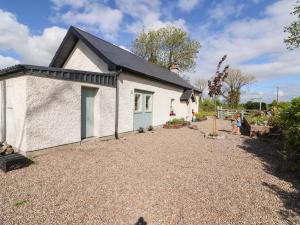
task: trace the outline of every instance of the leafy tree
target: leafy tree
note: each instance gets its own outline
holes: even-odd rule
[[[144,59],[168,69],[170,68],[172,64],[176,63],[179,69],[183,71],[189,71],[193,70],[196,64],[195,60],[198,52],[201,46],[199,42],[195,40],[190,39],[185,31],[179,28],[172,26],[166,26],[168,27],[161,28],[157,30],[146,31],[142,31],[137,37],[134,41],[132,47],[132,52]]]
[[[249,101],[245,103],[244,106],[245,109],[253,109],[258,110],[260,106],[260,102],[257,102]],[[266,110],[267,108],[267,104],[264,102],[261,103],[261,108],[262,110]]]
[[[229,106],[229,107],[233,108],[237,108],[238,105],[240,101],[241,89],[246,86],[249,85],[255,81],[255,77],[251,75],[243,74],[240,70],[236,69],[229,69],[228,74],[228,75],[224,81],[222,88],[222,95],[225,99]]]
[[[297,16],[297,19],[290,24],[289,26],[284,28],[284,32],[290,33],[289,34],[289,35],[284,41],[287,46],[288,49],[292,50],[299,47],[300,43],[300,3],[298,0],[296,6],[295,4],[294,10],[290,13],[293,15]]]
[[[214,112],[215,110],[215,103],[214,99],[210,98],[206,98],[205,100],[204,98],[202,102],[200,102],[199,107],[199,111]],[[221,102],[217,97],[216,101],[216,105],[218,106],[222,106],[222,103]]]
[[[278,108],[282,108],[286,107],[290,105],[290,102],[282,102],[284,101],[277,102],[277,100],[273,100],[272,103],[269,104],[270,109],[271,108],[274,107]]]

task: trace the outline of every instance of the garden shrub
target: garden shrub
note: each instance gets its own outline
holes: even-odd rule
[[[265,125],[265,121],[269,122],[268,121],[268,119],[264,113],[258,112],[254,112],[256,113],[252,113],[248,115],[245,115],[246,118],[249,124],[257,124],[257,125],[261,126]]]
[[[244,104],[244,108],[246,109],[250,109],[259,110],[260,104],[259,102],[248,101],[248,102]],[[262,110],[267,110],[267,104],[264,102],[262,102],[261,107]]]
[[[184,124],[185,122],[183,118],[179,119],[177,118],[172,119],[169,123],[172,124]]]
[[[145,129],[143,127],[139,127],[138,132],[139,133],[145,133]]]
[[[209,112],[200,111],[200,112],[195,113],[196,121],[202,121],[207,119],[207,116],[211,116],[209,114],[211,113]],[[214,115],[215,115],[215,114],[213,111]]]
[[[284,169],[295,171],[300,171],[300,97],[298,98],[294,98],[291,102],[291,104],[286,104],[280,107],[273,106],[273,114],[272,118],[270,122],[272,126],[276,127],[281,129],[283,133],[282,138],[282,144],[279,151],[282,159],[282,165]]]
[[[199,107],[199,111],[214,112],[215,110],[215,104],[214,99],[212,99],[208,98],[210,99],[205,99],[201,101],[200,100]],[[217,99],[216,104],[217,102],[217,106],[221,106],[222,105],[220,101],[220,100]]]

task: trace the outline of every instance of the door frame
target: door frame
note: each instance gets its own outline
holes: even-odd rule
[[[80,128],[81,135],[81,139],[84,139],[89,138],[95,136],[95,99],[97,94],[98,88],[87,86],[81,86],[81,109],[80,107],[81,113],[81,117],[80,124],[81,130]],[[88,132],[84,131],[85,135],[83,135],[83,94],[84,90],[90,90],[93,94],[93,112],[93,120],[92,135],[91,135],[87,137],[86,133]],[[85,122],[86,120],[86,115],[85,117]],[[86,130],[86,125],[85,128]],[[84,107],[86,107],[85,105]],[[86,113],[86,110],[85,111]]]
[[[135,130],[135,114],[150,114],[151,112],[151,124],[149,125],[153,126],[153,114],[154,110],[153,105],[154,94],[155,92],[148,91],[140,89],[134,89],[133,102],[133,130]],[[141,96],[141,110],[139,111],[135,111],[135,96],[136,94],[140,94]],[[146,101],[145,103],[146,96],[151,96],[151,111],[146,111]]]

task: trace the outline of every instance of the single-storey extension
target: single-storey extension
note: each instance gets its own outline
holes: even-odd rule
[[[174,118],[183,118],[191,121],[192,112],[198,112],[198,101],[200,92],[174,72],[150,63],[139,57],[127,51],[75,27],[71,27],[63,40],[52,61],[48,67],[28,65],[18,65],[0,70],[0,132],[1,142],[5,141],[23,153],[71,143],[79,142],[83,139],[90,137],[102,137],[114,135],[118,138],[118,134],[136,130],[141,127],[146,129],[150,126],[159,126]]]

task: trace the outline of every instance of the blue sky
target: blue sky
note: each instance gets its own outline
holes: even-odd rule
[[[192,80],[199,78],[211,78],[216,68],[216,64],[223,55],[227,53],[230,67],[239,69],[246,73],[256,76],[257,82],[244,90],[243,101],[260,96],[268,102],[275,98],[276,87],[280,87],[280,100],[287,100],[300,95],[300,48],[293,51],[288,51],[283,43],[284,36],[283,27],[291,22],[294,18],[289,14],[297,0],[251,0],[245,1],[229,0],[126,0],[1,0],[0,5],[0,67],[4,67],[18,63],[27,63],[47,66],[70,25],[74,25],[79,27],[124,48],[129,49],[132,41],[138,32],[142,29],[156,29],[163,26],[172,25],[185,29],[192,38],[198,40],[202,46],[200,50],[195,71],[184,74]]]

